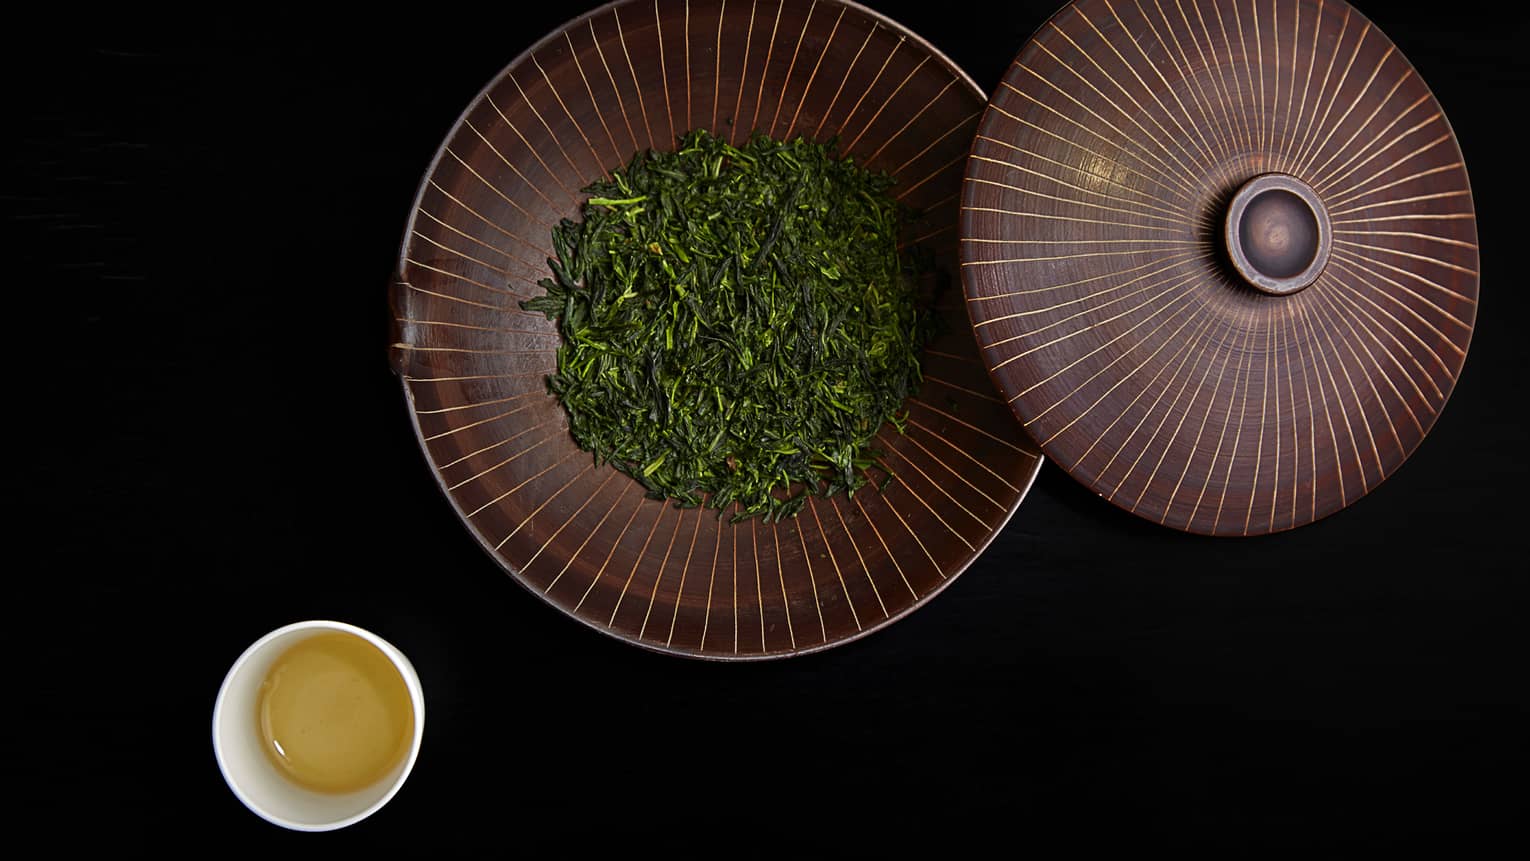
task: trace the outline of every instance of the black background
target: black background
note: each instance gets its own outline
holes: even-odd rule
[[[994,832],[1007,853],[1062,835],[1077,847],[1105,838],[1155,845],[1360,847],[1507,836],[1522,845],[1527,803],[1524,502],[1526,479],[1523,236],[1527,15],[1522,4],[1372,2],[1361,6],[1421,71],[1452,120],[1474,182],[1484,271],[1477,331],[1459,386],[1428,440],[1386,484],[1338,515],[1288,534],[1245,540],[1195,538],[1153,526],[1097,500],[1051,464],[988,553],[927,608],[870,638],[811,657],[753,665],[717,665],[643,653],[574,624],[523,591],[476,548],[429,477],[385,357],[385,287],[417,181],[458,111],[515,55],[583,5],[413,6],[405,16],[219,12],[159,22],[70,21],[14,29],[4,60],[8,121],[4,187],[10,452],[20,479],[7,495],[20,693],[6,699],[46,731],[14,737],[39,827],[63,841],[106,838],[128,846],[276,844],[281,850],[338,851],[419,839],[516,851],[545,840],[572,852],[618,847],[737,854],[781,842],[813,855],[836,833],[853,846]],[[428,712],[422,755],[402,793],[370,820],[331,835],[288,834],[250,815],[222,784],[208,739],[213,698],[230,662],[265,631],[302,618],[338,618],[375,630],[409,654],[424,682]],[[936,44],[989,90],[1053,3],[871,3]]]

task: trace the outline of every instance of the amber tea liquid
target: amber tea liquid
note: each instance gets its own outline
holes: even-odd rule
[[[257,720],[264,750],[280,772],[299,785],[318,792],[343,793],[364,789],[386,776],[408,753],[414,732],[414,712],[408,688],[398,669],[378,648],[362,638],[342,631],[315,635],[293,645],[277,658],[263,681],[257,703]]]

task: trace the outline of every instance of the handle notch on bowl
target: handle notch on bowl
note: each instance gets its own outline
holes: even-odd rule
[[[388,359],[390,368],[397,376],[408,376],[413,362],[415,328],[408,322],[413,319],[410,306],[413,290],[401,275],[395,275],[390,281],[388,295],[390,314],[388,341]]]

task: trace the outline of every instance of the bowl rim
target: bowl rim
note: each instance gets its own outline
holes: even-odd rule
[[[395,367],[418,449],[439,492],[450,505],[460,526],[511,580],[558,613],[616,641],[654,653],[700,661],[728,663],[745,663],[779,660],[819,653],[857,641],[907,617],[945,590],[975,563],[1004,529],[1029,494],[1046,459],[1038,446],[1030,471],[1021,484],[1014,501],[965,562],[944,575],[941,581],[906,607],[847,636],[795,649],[760,653],[732,654],[697,652],[630,637],[567,610],[527,583],[519,569],[498,553],[472,525],[465,512],[448,490],[444,477],[431,458],[420,423],[408,377]],[[638,4],[643,0],[612,0],[566,21],[538,39],[508,62],[471,98],[444,134],[421,177],[405,224],[391,281],[402,283],[407,254],[426,190],[449,144],[483,98],[513,70],[568,31],[615,8]],[[820,5],[840,6],[863,14],[929,56],[954,75],[966,91],[987,106],[988,96],[968,73],[930,42],[889,16],[851,0],[815,0]]]

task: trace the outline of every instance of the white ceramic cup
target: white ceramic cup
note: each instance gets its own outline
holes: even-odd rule
[[[351,825],[376,812],[397,793],[414,766],[421,744],[425,717],[421,683],[415,670],[401,652],[377,635],[352,625],[333,621],[304,621],[278,628],[255,642],[233,664],[218,693],[213,714],[213,745],[219,768],[234,794],[253,812],[272,823],[290,829],[306,831],[329,831]],[[414,731],[406,757],[390,774],[369,787],[352,793],[328,794],[307,790],[281,774],[262,748],[256,714],[259,689],[273,662],[298,641],[326,632],[344,632],[360,637],[377,647],[396,666],[406,684],[412,704]]]

